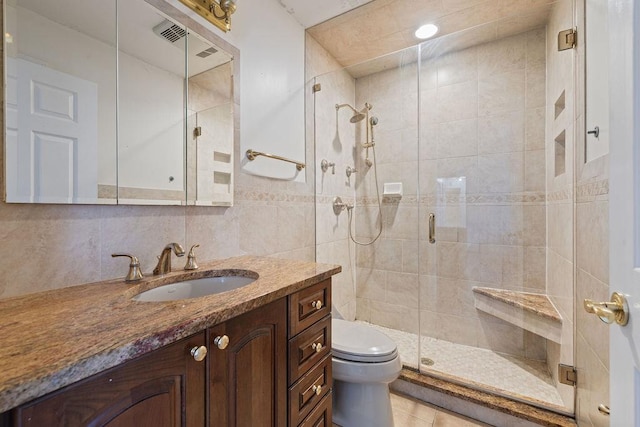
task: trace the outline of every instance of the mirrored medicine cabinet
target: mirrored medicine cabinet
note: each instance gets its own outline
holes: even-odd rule
[[[233,204],[234,129],[238,127],[235,69],[239,58],[238,50],[163,0],[55,0],[8,0],[6,4],[5,53],[6,82],[5,103],[5,196],[8,203],[122,204],[226,206]]]

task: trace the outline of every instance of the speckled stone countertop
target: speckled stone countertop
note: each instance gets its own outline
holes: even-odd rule
[[[176,271],[163,276],[150,276],[134,284],[125,283],[122,279],[111,280],[0,300],[0,413],[65,386],[244,313],[326,279],[341,271],[340,266],[262,257],[245,256],[202,264],[199,270],[192,272]],[[243,270],[255,271],[260,277],[254,282],[241,288],[215,295],[169,302],[134,302],[130,298],[146,290],[181,279],[213,276],[218,270],[235,270],[241,275]]]
[[[505,290],[499,289],[479,287],[474,287],[473,292],[487,296],[491,298],[505,303],[515,307],[521,308],[540,316],[545,317],[554,321],[561,322],[562,318],[552,303],[546,295]]]

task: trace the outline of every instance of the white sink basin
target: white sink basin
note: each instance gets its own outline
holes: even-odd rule
[[[245,286],[255,281],[258,276],[256,273],[251,272],[253,277],[230,275],[211,277],[182,281],[161,286],[148,290],[137,295],[132,298],[134,301],[147,302],[158,302],[179,300],[196,298],[209,295],[216,294],[232,290]]]

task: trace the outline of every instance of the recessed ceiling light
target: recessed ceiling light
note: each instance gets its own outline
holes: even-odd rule
[[[427,39],[436,35],[439,29],[436,25],[432,24],[426,24],[417,29],[415,33],[415,36],[420,39]]]

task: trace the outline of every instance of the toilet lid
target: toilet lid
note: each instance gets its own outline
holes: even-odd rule
[[[397,356],[397,346],[388,336],[368,325],[351,322],[339,319],[332,319],[332,355],[343,360],[365,362],[384,362],[392,360]]]

